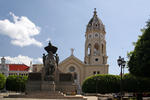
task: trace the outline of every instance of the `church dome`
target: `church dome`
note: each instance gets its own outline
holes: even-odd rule
[[[96,8],[94,10],[94,14],[90,21],[89,22],[87,26],[86,32],[87,30],[87,32],[90,31],[96,30],[94,31],[98,30],[96,31],[101,31],[105,32],[105,27],[101,20],[99,19],[97,15]]]

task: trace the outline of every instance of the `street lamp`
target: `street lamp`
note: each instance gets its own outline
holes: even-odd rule
[[[119,66],[120,68],[121,66],[121,70],[120,77],[121,75],[120,88],[121,100],[122,100],[122,90],[123,92],[122,85],[122,68],[124,68],[126,63],[126,62],[123,57],[122,59],[120,55],[119,58],[117,61],[117,62]]]

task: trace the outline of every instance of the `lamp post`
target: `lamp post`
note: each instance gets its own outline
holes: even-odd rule
[[[126,63],[126,62],[123,57],[122,59],[120,55],[119,58],[117,61],[117,62],[119,66],[120,68],[121,66],[121,70],[120,74],[121,78],[120,83],[120,88],[121,100],[122,100],[122,90],[123,92],[122,85],[122,68],[124,68]]]

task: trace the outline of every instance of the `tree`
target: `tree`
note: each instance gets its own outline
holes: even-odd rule
[[[150,85],[149,85],[150,83],[150,79],[148,78],[146,78],[134,76],[130,74],[126,74],[123,78],[123,90],[126,92],[132,92],[137,93],[137,100],[142,100],[142,92],[149,92],[150,90]]]
[[[27,76],[23,76],[19,75],[20,76],[16,75],[12,75],[8,76],[8,77],[6,81],[6,89],[12,91],[20,91],[24,92],[25,90],[25,85],[27,80]]]
[[[150,77],[150,71],[149,73],[150,69],[150,22],[147,22],[147,26],[143,31],[142,37],[141,35],[135,45],[134,51],[132,52],[130,57],[129,60],[128,65],[130,73],[136,76],[149,77]]]
[[[82,91],[85,93],[118,93],[120,90],[120,76],[114,75],[95,75],[91,76],[86,79],[85,80],[83,83],[82,87]]]
[[[125,74],[123,78],[123,90],[126,92],[134,92],[134,93],[149,92],[150,90],[150,84],[149,86],[150,82],[149,78],[137,77],[130,74]]]
[[[2,74],[0,72],[0,90],[4,88],[6,80],[6,77]]]

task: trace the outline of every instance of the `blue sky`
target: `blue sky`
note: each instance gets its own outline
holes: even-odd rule
[[[126,61],[127,60],[126,56],[129,51],[133,50],[134,47],[131,42],[135,42],[141,33],[140,29],[144,27],[146,22],[149,18],[150,13],[149,0],[1,0],[0,3],[0,57],[5,56],[7,61],[10,63],[29,63],[29,61],[33,61],[33,63],[37,63],[41,62],[42,53],[46,53],[43,48],[47,45],[49,38],[52,42],[52,43],[58,47],[58,52],[61,61],[70,56],[70,49],[73,48],[75,49],[74,55],[78,58],[83,61],[84,57],[85,30],[89,20],[92,18],[94,8],[97,8],[97,13],[99,17],[102,21],[105,26],[106,32],[107,50],[109,69],[109,74],[119,74],[120,70],[118,66],[116,61],[119,56],[125,57]],[[22,45],[22,41],[26,43]],[[23,60],[17,60],[21,58]]]

